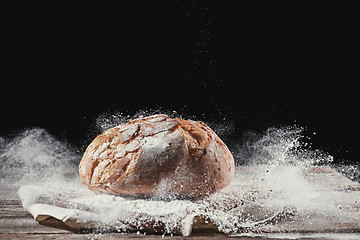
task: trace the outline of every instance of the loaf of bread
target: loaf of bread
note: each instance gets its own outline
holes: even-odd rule
[[[123,196],[148,197],[169,195],[188,198],[195,198],[207,196],[227,186],[230,182],[234,173],[234,160],[232,154],[220,138],[204,123],[199,121],[185,120],[177,118],[170,118],[165,115],[154,115],[148,117],[136,119],[107,130],[95,138],[86,150],[79,166],[81,181],[93,191],[104,192]]]

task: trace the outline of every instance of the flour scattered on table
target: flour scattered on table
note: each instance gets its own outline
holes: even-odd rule
[[[2,186],[21,187],[18,192],[24,207],[39,221],[52,217],[58,219],[74,229],[85,228],[98,232],[109,231],[125,232],[129,231],[152,232],[187,235],[191,234],[192,229],[210,229],[232,235],[246,235],[259,236],[270,232],[293,231],[330,231],[337,228],[346,231],[360,228],[360,202],[358,178],[358,166],[342,166],[338,168],[341,172],[350,175],[351,181],[326,165],[331,164],[332,156],[317,150],[309,150],[302,141],[302,130],[295,127],[286,128],[273,128],[243,143],[235,157],[238,163],[234,179],[228,187],[208,197],[195,201],[170,198],[152,199],[133,199],[94,193],[83,187],[77,175],[77,168],[81,155],[69,146],[56,139],[43,129],[35,129],[27,130],[12,139],[0,138],[0,179]]]

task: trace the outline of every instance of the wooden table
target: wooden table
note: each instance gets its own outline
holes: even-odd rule
[[[47,225],[54,225],[50,222],[44,222],[40,224],[34,220],[32,215],[25,211],[22,206],[21,202],[17,195],[17,189],[1,189],[0,202],[0,238],[9,239],[80,239],[127,239],[131,238],[154,239],[185,239],[185,237],[177,236],[147,235],[135,233],[101,233],[103,234],[95,233],[74,233],[69,230],[66,225],[58,225],[58,228],[51,227]],[[186,237],[186,239],[206,239],[210,237],[213,239],[222,239],[227,237],[225,234],[210,232],[196,232],[190,237]]]
[[[9,239],[115,239],[127,239],[132,238],[155,239],[206,239],[210,238],[215,239],[221,239],[228,238],[225,234],[212,231],[194,231],[190,237],[162,235],[145,235],[141,233],[74,233],[65,225],[58,225],[55,229],[51,219],[40,224],[35,221],[31,215],[23,209],[21,202],[17,194],[17,189],[1,187],[0,198],[0,238]],[[338,186],[338,190],[349,191],[353,194],[358,194],[360,203],[360,184],[352,181],[333,170],[328,167],[320,167],[313,170],[318,178],[323,177],[322,173],[327,172],[332,174],[332,184]],[[331,226],[329,226],[322,233],[321,239],[327,239],[326,236],[332,239],[338,235],[344,239],[360,239],[360,229],[354,229],[350,226],[344,226],[331,219]],[[327,226],[318,226],[314,225],[312,229],[306,229],[303,224],[295,222],[283,223],[284,229],[288,229],[289,236],[295,237],[294,233],[300,233],[304,236],[317,233],[317,226],[323,229]],[[360,204],[352,206],[355,214],[360,214]],[[239,239],[254,239],[249,237],[242,237]],[[246,167],[243,167],[243,171],[247,171]],[[280,237],[287,237],[283,233]],[[329,232],[334,235],[327,235]]]

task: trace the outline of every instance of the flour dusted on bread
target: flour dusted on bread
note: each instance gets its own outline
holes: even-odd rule
[[[201,197],[209,195],[227,186],[230,182],[234,172],[234,161],[231,153],[222,141],[207,125],[202,122],[169,117],[165,115],[155,115],[147,117],[136,119],[107,130],[95,138],[88,147],[80,163],[79,169],[81,181],[93,191],[103,192],[125,196],[142,196],[173,195],[181,197]]]

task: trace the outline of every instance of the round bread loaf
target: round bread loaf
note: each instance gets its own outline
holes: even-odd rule
[[[230,182],[234,173],[234,160],[231,153],[221,139],[204,123],[199,121],[185,120],[177,118],[170,118],[165,115],[155,115],[137,119],[107,130],[95,138],[86,150],[79,166],[81,181],[93,191],[104,192],[124,196],[144,196],[148,197],[167,194],[182,197],[202,197],[215,192],[227,186]]]

